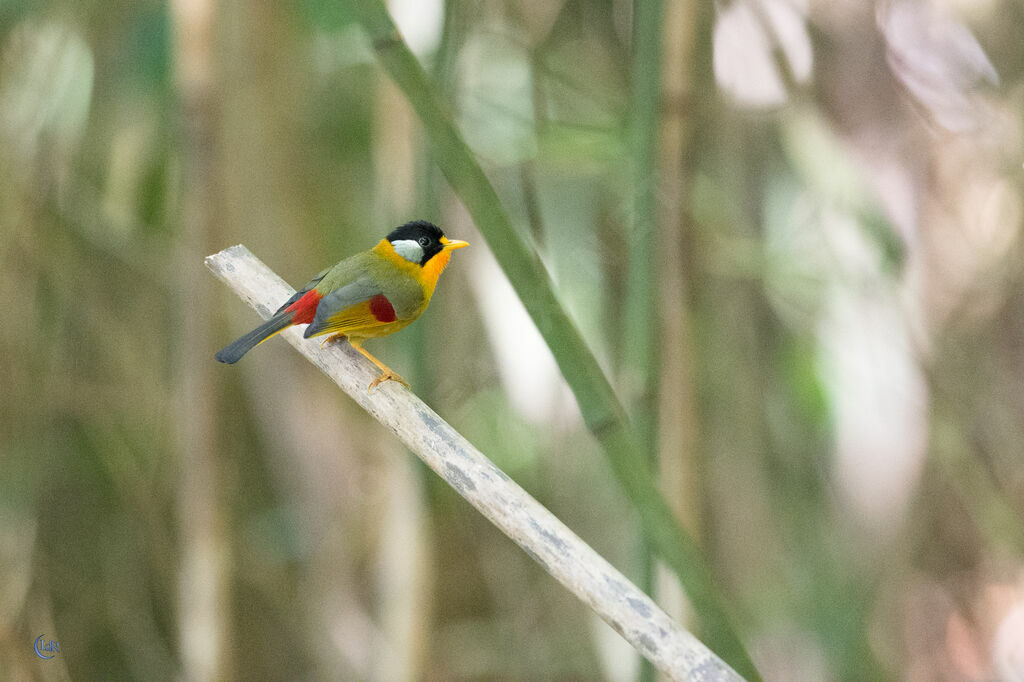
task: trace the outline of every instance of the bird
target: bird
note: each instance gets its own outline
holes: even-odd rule
[[[408,388],[409,384],[396,373],[368,352],[362,345],[365,340],[389,335],[402,329],[418,318],[428,306],[439,278],[449,262],[452,251],[468,246],[468,242],[447,238],[439,227],[425,220],[416,220],[397,227],[370,249],[351,256],[317,274],[310,282],[292,296],[265,322],[217,352],[215,358],[221,363],[234,364],[251,349],[291,326],[307,324],[303,336],[307,338],[330,334],[324,343],[347,338],[351,346],[372,362],[382,372],[367,388],[368,393],[384,381],[397,381]]]

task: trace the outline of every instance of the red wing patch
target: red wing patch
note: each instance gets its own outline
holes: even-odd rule
[[[313,288],[296,301],[285,309],[285,312],[293,312],[292,324],[307,324],[313,322],[317,307],[322,297],[322,295]]]
[[[369,307],[371,313],[377,321],[384,323],[394,322],[397,318],[393,307],[388,299],[383,294],[379,294],[369,299]]]

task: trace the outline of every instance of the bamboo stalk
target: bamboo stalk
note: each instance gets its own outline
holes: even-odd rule
[[[629,263],[626,282],[624,323],[622,329],[620,371],[632,417],[639,439],[653,469],[658,466],[655,454],[659,427],[656,406],[659,375],[658,370],[659,359],[655,343],[661,323],[658,316],[657,283],[659,276],[657,252],[658,232],[658,152],[661,96],[660,87],[664,8],[662,0],[635,0],[633,7],[633,51],[630,143],[632,196],[629,217],[630,234],[626,241]],[[639,549],[641,570],[640,587],[653,594],[656,549],[645,535]],[[653,670],[645,663],[640,676],[641,681],[654,680]]]
[[[209,313],[212,283],[194,275],[199,256],[207,252],[217,233],[217,163],[215,143],[217,90],[214,71],[215,3],[208,0],[170,2],[169,14],[174,26],[175,79],[179,103],[182,171],[181,226],[177,247],[176,291],[180,322],[175,338],[177,344],[174,398],[176,443],[181,474],[177,490],[181,550],[178,602],[178,627],[183,678],[190,679],[221,679],[233,677],[231,655],[225,644],[233,639],[230,588],[232,554],[224,496],[226,469],[218,457],[218,435],[215,424],[217,376],[208,364],[194,362],[191,358],[213,340],[216,318]]]
[[[409,448],[471,504],[626,639],[657,668],[673,679],[740,680],[739,676],[700,641],[673,621],[649,598],[506,475],[410,391],[391,381],[368,393],[366,387],[379,372],[349,345],[336,343],[321,347],[319,339],[302,339],[301,330],[292,327],[280,335],[314,363],[374,418],[388,428]],[[206,257],[206,265],[265,319],[294,291],[241,244]]]
[[[634,3],[632,116],[630,123],[630,147],[632,167],[632,192],[630,212],[630,234],[626,244],[629,256],[629,270],[627,278],[622,366],[633,398],[645,416],[654,414],[658,360],[655,341],[659,324],[656,307],[656,284],[658,276],[658,155],[661,94],[660,90],[662,38],[664,11],[662,0],[638,0]],[[648,446],[655,441],[653,419],[645,419],[642,438]]]

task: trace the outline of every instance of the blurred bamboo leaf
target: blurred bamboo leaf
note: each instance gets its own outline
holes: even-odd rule
[[[55,22],[45,22],[29,20],[18,26],[4,50],[0,64],[0,99],[4,104],[3,125],[0,130],[5,142],[24,159],[31,159],[43,143],[54,143],[58,149],[66,152],[77,143],[86,124],[92,100],[95,68],[92,52],[82,36],[71,26]]]
[[[620,131],[614,129],[588,128],[562,125],[555,123],[547,126],[538,136],[538,145],[540,153],[549,167],[571,169],[578,173],[597,172],[609,163],[622,158],[624,154]]]
[[[836,135],[816,113],[804,111],[791,116],[782,129],[782,140],[791,164],[803,183],[822,198],[857,219],[869,238],[878,248],[888,269],[897,272],[904,261],[904,247],[866,182],[860,169],[853,163]]]

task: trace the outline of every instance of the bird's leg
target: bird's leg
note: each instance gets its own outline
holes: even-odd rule
[[[372,362],[376,366],[380,369],[382,373],[370,383],[367,389],[367,393],[380,383],[391,380],[397,381],[409,389],[409,385],[405,380],[362,347],[361,342],[349,338],[350,345]]]

